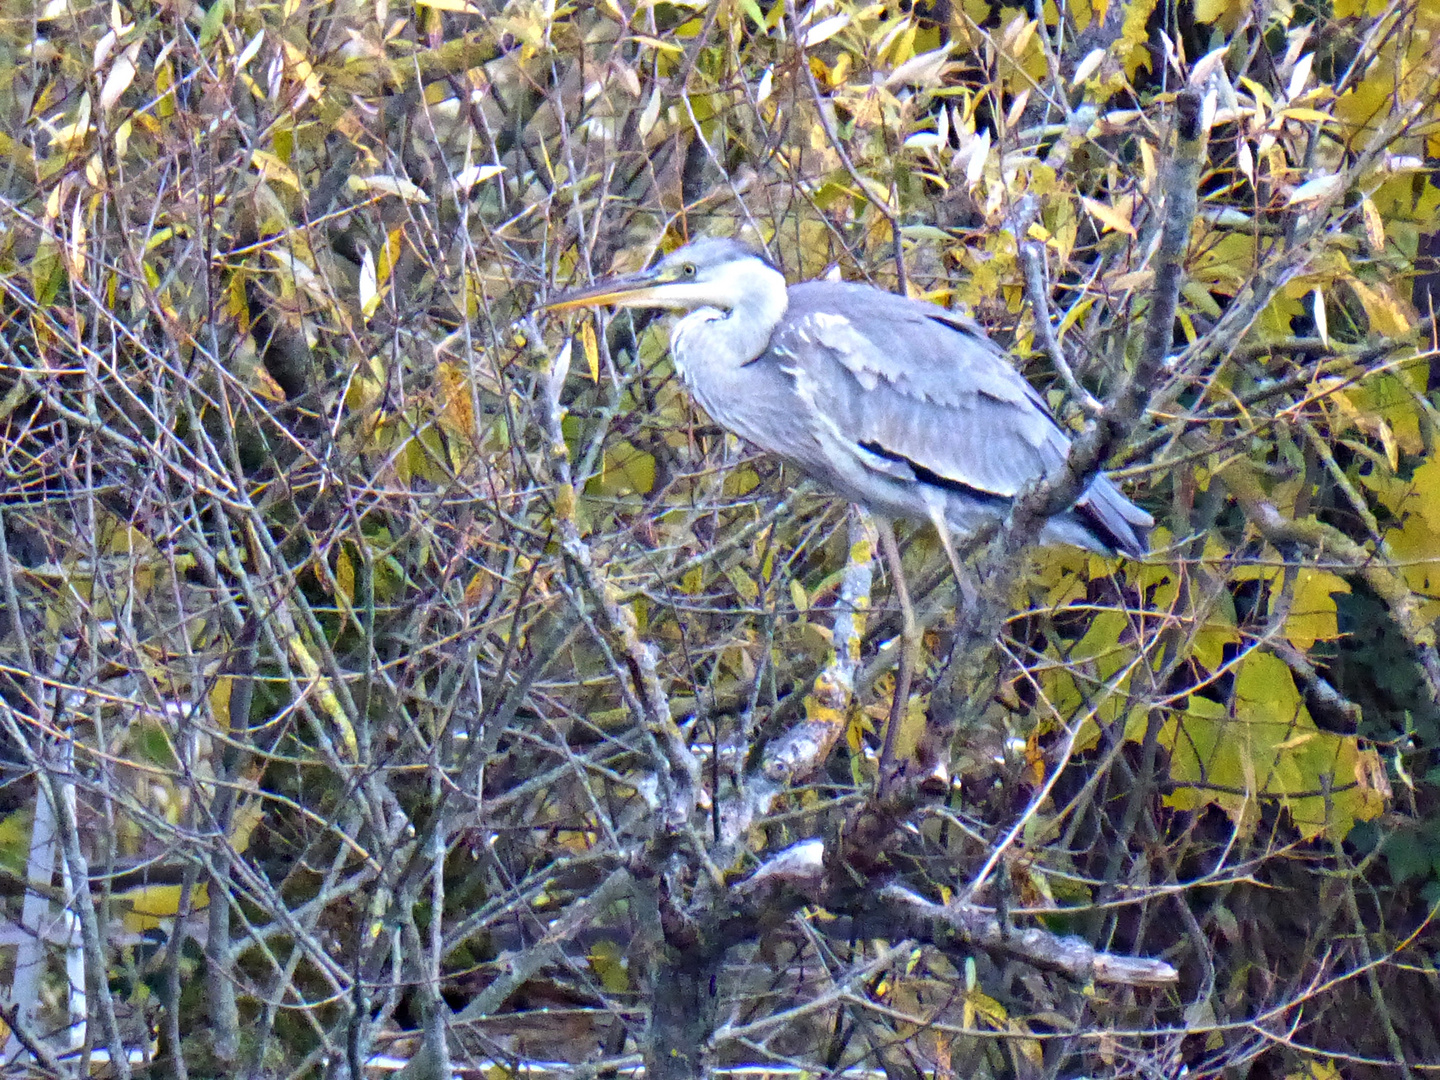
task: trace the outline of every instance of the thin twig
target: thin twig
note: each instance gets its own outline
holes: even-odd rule
[[[797,67],[804,74],[817,117],[830,145],[840,159],[842,166],[862,196],[884,216],[891,229],[897,278],[897,291],[903,295],[907,294],[908,286],[901,229],[898,216],[885,199],[878,198],[871,190],[871,182],[861,175],[854,164],[827,111],[826,105],[804,49],[803,38],[792,8],[787,7],[786,19],[798,57]]]
[[[1104,405],[1079,383],[1057,338],[1051,320],[1049,308],[1049,291],[1043,246],[1036,241],[1027,241],[1020,244],[1018,254],[1025,276],[1028,297],[1031,303],[1035,333],[1042,348],[1072,397],[1087,415],[1093,417],[1100,416]]]

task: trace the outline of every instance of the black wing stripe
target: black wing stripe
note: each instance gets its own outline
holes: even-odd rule
[[[888,449],[873,441],[863,441],[857,444],[867,451],[879,457],[906,465],[921,483],[940,488],[979,501],[1001,507],[1008,506],[1012,501],[1009,497],[986,491],[940,475],[904,455]]]

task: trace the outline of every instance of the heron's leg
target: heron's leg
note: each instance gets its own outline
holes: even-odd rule
[[[899,548],[890,521],[876,515],[875,521],[883,552],[902,614],[902,643],[896,675],[894,696],[888,720],[879,764],[880,782],[883,787],[893,768],[894,747],[899,729],[905,718],[911,682],[920,644],[919,628],[905,579]]]
[[[957,586],[960,591],[963,604],[967,607],[973,606],[977,598],[977,594],[975,584],[965,569],[954,547],[948,524],[940,507],[931,505],[928,509],[930,517],[956,578]]]

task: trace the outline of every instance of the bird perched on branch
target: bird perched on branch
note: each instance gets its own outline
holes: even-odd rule
[[[545,305],[551,310],[606,305],[687,311],[670,332],[674,365],[695,398],[720,425],[764,449],[778,454],[847,498],[883,517],[933,522],[959,574],[950,534],[967,536],[1007,515],[1012,502],[1031,479],[1059,475],[1071,444],[1041,398],[977,324],[948,310],[861,284],[815,281],[788,286],[782,274],[759,253],[732,239],[700,239],[673,252],[650,269],[562,294]],[[1153,519],[1099,475],[1072,506],[1047,520],[1040,542],[1072,545],[1093,551],[1143,557]]]
[[[873,511],[902,617],[902,646],[880,763],[882,779],[892,774],[895,747],[920,646],[920,634],[890,519],[899,517],[934,523],[963,595],[974,595],[951,539],[1005,519],[1014,500],[1030,480],[1060,474],[1071,443],[1036,392],[976,323],[935,306],[867,286],[817,280],[788,286],[782,274],[759,253],[731,239],[706,239],[689,243],[647,270],[562,294],[545,305],[551,310],[606,305],[687,311],[670,332],[671,356],[685,384],[714,420],[732,432],[794,463],[848,499]],[[1125,498],[1109,478],[1098,475],[1071,506],[1048,519],[1040,534],[1041,543],[1068,544],[1103,553],[1145,556],[1152,517]],[[938,781],[949,780],[942,762]]]

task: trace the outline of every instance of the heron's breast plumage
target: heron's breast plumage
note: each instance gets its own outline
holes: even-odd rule
[[[716,423],[763,449],[789,458],[812,472],[820,463],[819,452],[793,381],[780,370],[767,350],[754,359],[726,361],[734,355],[723,343],[727,320],[719,311],[701,319],[698,311],[679,321],[671,333],[671,352],[678,372],[694,399]]]

